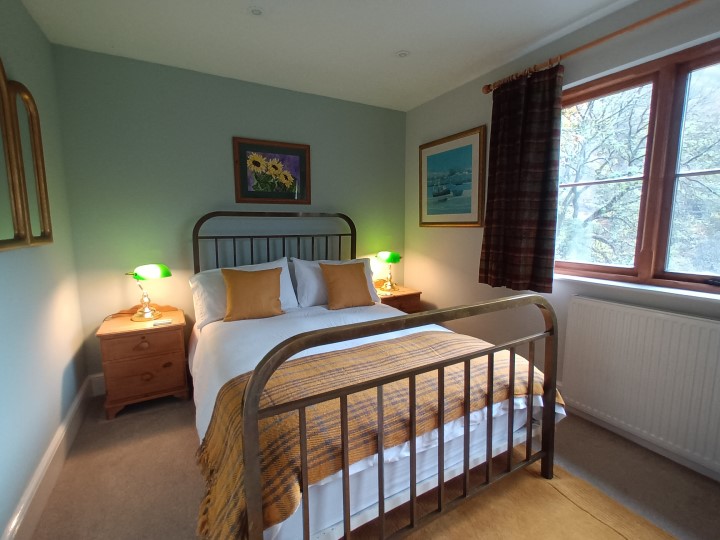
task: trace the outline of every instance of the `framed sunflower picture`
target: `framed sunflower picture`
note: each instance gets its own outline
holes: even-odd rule
[[[236,203],[267,203],[310,204],[310,149],[309,145],[268,141],[234,137],[232,141],[234,158]]]

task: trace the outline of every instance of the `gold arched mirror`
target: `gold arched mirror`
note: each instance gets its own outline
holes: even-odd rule
[[[26,87],[17,81],[8,81],[1,60],[0,62],[0,130],[2,149],[0,156],[0,250],[47,243],[52,241],[52,233],[38,110],[32,95]]]
[[[17,160],[17,139],[14,134],[14,109],[3,65],[0,60],[0,130],[2,149],[0,156],[0,250],[24,246],[28,244],[28,237],[26,231],[27,218],[24,212],[24,204],[22,195],[24,187],[18,173],[19,167]]]
[[[45,173],[44,158],[38,110],[32,95],[24,85],[16,81],[9,81],[8,86],[10,98],[15,108],[13,119],[15,132],[17,140],[19,180],[25,187],[25,199],[24,203],[27,214],[27,231],[29,239],[29,243],[33,245],[51,242],[52,238],[49,203]]]

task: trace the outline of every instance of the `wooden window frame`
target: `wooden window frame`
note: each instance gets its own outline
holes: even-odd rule
[[[652,82],[653,86],[644,173],[641,196],[634,268],[572,262],[555,261],[555,273],[676,288],[720,294],[720,287],[705,282],[716,276],[683,274],[665,271],[681,128],[687,78],[691,71],[720,62],[720,38],[564,91],[562,101],[563,108]]]

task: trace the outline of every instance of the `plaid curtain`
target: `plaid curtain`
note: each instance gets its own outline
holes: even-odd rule
[[[487,206],[478,282],[496,287],[503,286],[516,290],[552,291],[558,187],[558,174],[563,66],[557,66],[507,83],[494,91],[489,162]]]

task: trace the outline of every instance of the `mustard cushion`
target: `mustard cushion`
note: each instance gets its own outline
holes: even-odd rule
[[[365,306],[374,304],[369,292],[363,263],[347,264],[325,264],[319,263],[328,293],[328,308],[332,310],[358,306]]]
[[[282,314],[280,299],[280,282],[281,268],[274,268],[265,270],[249,271],[222,269],[222,274],[226,284],[227,305],[224,322],[247,319],[265,318]]]

